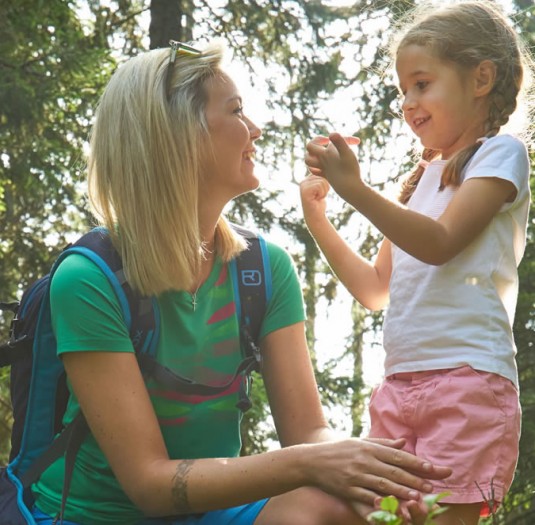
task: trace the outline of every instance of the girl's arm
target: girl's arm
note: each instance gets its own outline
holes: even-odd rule
[[[365,307],[372,310],[382,309],[386,305],[389,295],[388,291],[391,272],[391,251],[390,242],[385,239],[382,243],[376,258],[373,263],[354,252],[350,246],[343,240],[325,214],[325,201],[329,188],[329,183],[322,177],[311,175],[300,183],[301,197],[305,220],[310,231],[334,272],[351,294]]]
[[[266,381],[279,432],[286,448],[249,457],[171,460],[168,456],[155,414],[135,357],[132,353],[100,352],[68,352],[63,354],[65,369],[92,432],[107,458],[120,484],[137,507],[148,516],[159,516],[201,512],[238,505],[273,496],[304,486],[317,486],[339,496],[371,503],[378,492],[388,492],[406,499],[415,499],[414,489],[424,490],[424,481],[416,475],[428,477],[446,477],[447,469],[434,469],[422,460],[396,449],[402,442],[384,442],[392,446],[383,446],[378,443],[347,439],[335,443],[305,444],[332,438],[323,417],[305,343],[303,323],[271,333],[264,338],[263,346],[266,357]]]
[[[339,134],[332,134],[330,138],[331,143],[325,148],[323,140],[312,141],[307,147],[308,152],[306,161],[316,174],[326,177],[341,196],[367,218],[392,242],[409,254],[428,264],[439,265],[446,263],[458,254],[480,234],[505,202],[513,200],[516,190],[512,183],[498,178],[478,178],[470,179],[463,183],[441,217],[436,220],[411,210],[382,196],[361,180],[358,162],[353,153]]]

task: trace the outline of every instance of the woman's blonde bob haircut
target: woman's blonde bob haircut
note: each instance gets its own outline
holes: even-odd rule
[[[126,275],[133,288],[145,295],[156,295],[168,290],[188,290],[194,285],[204,254],[198,219],[199,183],[203,153],[210,151],[208,130],[205,115],[207,81],[219,75],[223,52],[220,46],[212,45],[198,55],[177,54],[174,64],[169,65],[170,49],[160,49],[147,52],[129,60],[114,73],[101,98],[91,136],[88,164],[89,197],[95,215],[109,231],[114,245],[121,255]],[[225,262],[234,257],[246,246],[244,240],[232,230],[222,216],[217,224],[215,250]]]

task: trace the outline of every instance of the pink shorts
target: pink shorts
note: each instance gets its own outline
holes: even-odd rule
[[[441,500],[446,503],[471,503],[482,502],[482,511],[488,505],[492,508],[502,501],[512,482],[517,462],[520,431],[521,412],[517,390],[509,380],[495,374],[477,371],[468,366],[460,368],[397,374],[389,376],[373,391],[370,402],[371,428],[370,437],[405,438],[407,442],[404,449],[439,465],[452,467],[453,471],[451,476],[441,481],[431,481],[434,493],[448,491],[451,495]]]

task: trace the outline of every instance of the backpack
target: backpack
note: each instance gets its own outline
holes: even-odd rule
[[[65,473],[61,508],[57,520],[61,524],[77,451],[89,431],[84,415],[80,413],[63,429],[62,420],[69,396],[63,364],[56,354],[56,346],[50,318],[49,285],[52,276],[63,259],[73,253],[84,255],[98,265],[108,278],[118,298],[142,373],[182,393],[208,396],[224,392],[240,374],[245,377],[240,390],[238,408],[244,412],[251,406],[244,383],[250,381],[252,371],[260,371],[261,357],[257,343],[266,306],[271,294],[271,275],[267,248],[263,238],[238,226],[231,226],[248,241],[248,248],[228,265],[233,278],[237,314],[240,321],[240,340],[243,358],[231,380],[226,385],[214,386],[201,384],[173,372],[156,362],[155,355],[159,334],[159,310],[155,297],[143,297],[132,290],[125,278],[121,260],[104,228],[95,228],[62,251],[49,273],[34,283],[24,292],[20,302],[0,303],[0,309],[12,311],[15,315],[11,323],[9,340],[0,347],[0,367],[11,366],[11,396],[13,411],[13,425],[11,437],[11,451],[8,465],[0,470],[0,525],[35,525],[31,512],[33,500],[30,488],[49,465],[65,453]]]

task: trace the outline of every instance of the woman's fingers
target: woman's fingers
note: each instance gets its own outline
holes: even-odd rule
[[[443,479],[451,475],[451,468],[442,466],[437,466],[426,460],[420,458],[410,453],[400,450],[404,443],[404,439],[393,440],[373,438],[366,438],[363,440],[384,446],[377,449],[377,457],[385,463],[400,467],[409,474],[428,479]]]
[[[402,449],[406,442],[404,438],[393,439],[383,438],[371,438],[362,438],[362,441],[379,444],[388,447],[398,449]]]

